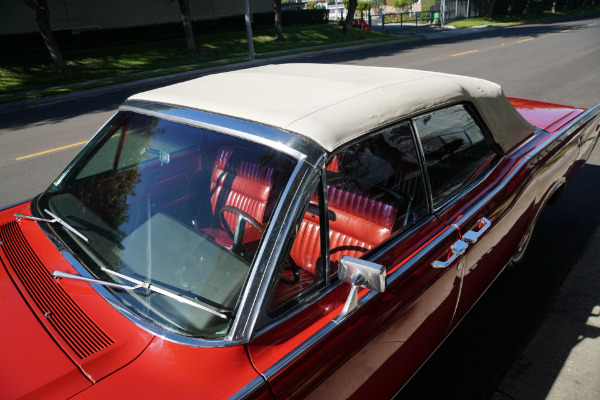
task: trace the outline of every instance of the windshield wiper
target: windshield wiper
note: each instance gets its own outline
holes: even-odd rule
[[[88,238],[79,232],[63,220],[49,211],[48,209],[43,210],[54,219],[47,219],[16,213],[14,215],[15,218],[24,219],[43,222],[50,223],[58,223],[78,236],[85,241],[89,242]]]
[[[103,267],[101,267],[102,271],[120,278],[135,284],[135,286],[126,285],[102,280],[84,277],[83,276],[55,270],[50,274],[57,279],[65,278],[83,281],[98,284],[109,287],[113,287],[121,290],[134,291],[142,288],[165,296],[180,302],[205,311],[224,319],[230,319],[227,315],[220,313],[200,304],[190,300],[182,296],[157,286],[148,282],[141,281]]]

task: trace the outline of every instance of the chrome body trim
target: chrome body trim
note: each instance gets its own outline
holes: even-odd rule
[[[581,115],[564,128],[548,137],[546,141],[537,146],[519,160],[511,171],[505,175],[493,191],[475,205],[471,210],[477,210],[499,192],[505,188],[507,184],[527,162],[540,153],[559,136],[566,135],[573,130],[579,129],[600,112],[600,104],[598,104]],[[339,325],[333,322],[334,318],[305,341],[274,364],[265,370],[263,375],[269,380],[285,369],[297,358],[306,352],[334,330]],[[416,254],[406,261],[396,270],[388,276],[387,286],[391,284],[422,259],[421,258],[447,238],[451,233],[456,233],[457,225],[468,220],[477,211],[472,211],[462,217],[454,224],[448,225],[444,231]],[[370,255],[369,259],[376,259],[398,243],[404,237],[413,230],[409,230],[393,241]],[[371,300],[380,293],[369,291],[358,299],[357,311],[365,304]],[[297,309],[283,319],[262,328],[259,334],[264,333],[291,317],[300,313],[303,309]],[[466,191],[468,192],[475,190],[483,180],[489,176],[490,172],[477,183]],[[338,287],[339,281],[322,293],[326,293]],[[532,136],[536,136],[544,130],[537,129]],[[529,139],[516,148],[519,149],[526,145]]]
[[[496,186],[494,190],[489,193],[476,204],[455,223],[459,226],[473,217],[475,213],[479,210],[502,190],[504,189],[506,182],[511,180],[523,166],[527,164],[531,159],[538,155],[548,147],[557,138],[561,136],[567,136],[573,132],[579,130],[600,112],[600,104],[589,109],[560,130],[552,134],[545,140],[520,159],[512,170],[507,175],[502,178],[502,182]]]
[[[264,385],[266,385],[265,379],[259,375],[253,379],[247,384],[230,397],[229,396],[229,400],[242,400],[247,398]]]
[[[306,158],[306,142],[314,143],[308,139],[283,130],[252,122],[192,109],[180,108],[164,104],[141,101],[128,101],[119,107],[119,111],[129,111],[189,125],[236,137],[264,145],[289,155],[298,160]]]
[[[105,129],[105,128],[110,122],[118,113],[116,110],[92,136],[87,142],[82,149],[78,154],[68,165],[61,173],[53,182],[54,185],[59,185],[61,182],[69,172],[72,165],[80,158],[83,151],[87,145],[94,140],[99,133]]]
[[[319,175],[319,170],[314,168],[310,163],[300,162],[295,172],[281,196],[276,212],[273,216],[265,235],[249,278],[240,303],[242,307],[238,310],[237,317],[232,326],[232,340],[248,341],[252,338],[257,322],[268,305],[267,294],[271,284],[279,277],[274,275],[277,269],[282,252],[286,245],[287,239],[294,226],[287,222],[292,220],[304,202],[313,186],[314,181]],[[320,160],[315,160],[317,164],[323,162],[326,154],[323,154]]]
[[[240,138],[264,145],[294,157],[298,162],[287,184],[283,190],[279,201],[272,214],[268,229],[264,232],[263,241],[252,265],[252,270],[242,291],[237,312],[227,335],[218,339],[208,339],[184,336],[154,325],[129,310],[123,303],[104,287],[95,285],[91,286],[124,316],[141,328],[157,336],[175,343],[195,347],[223,347],[242,344],[250,340],[281,252],[288,234],[292,227],[287,222],[300,206],[305,192],[309,191],[311,183],[320,170],[314,167],[323,163],[326,156],[325,151],[309,139],[284,131],[263,125],[195,110],[177,108],[163,104],[139,101],[129,101],[119,108],[120,111],[130,111],[171,121],[186,124]],[[93,277],[68,249],[59,249],[63,256],[81,276],[93,279]],[[107,121],[98,132],[106,126]]]

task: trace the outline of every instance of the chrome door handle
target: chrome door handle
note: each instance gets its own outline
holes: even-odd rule
[[[467,248],[468,244],[461,240],[456,241],[451,247],[452,254],[446,261],[442,261],[438,260],[432,262],[432,267],[441,269],[446,268],[450,265],[459,257],[463,255]]]
[[[478,231],[477,232],[470,230],[463,235],[462,238],[465,241],[470,244],[475,243],[476,243],[480,236],[490,228],[491,224],[491,222],[486,218],[482,218],[477,222],[480,227]]]

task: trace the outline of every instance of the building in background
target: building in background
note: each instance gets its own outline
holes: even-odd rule
[[[73,32],[90,30],[123,28],[177,22],[181,22],[181,16],[177,0],[48,0],[50,12],[50,21],[53,30],[69,30]],[[7,35],[28,33],[40,31],[35,19],[35,13],[27,6],[23,0],[2,0],[0,19],[0,35]],[[244,0],[190,0],[190,8],[192,20],[205,20],[244,14]],[[257,13],[273,11],[272,0],[249,0],[251,11]]]

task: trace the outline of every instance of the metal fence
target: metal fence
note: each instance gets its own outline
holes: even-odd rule
[[[456,20],[468,18],[480,17],[486,14],[486,2],[481,0],[436,0],[434,5],[430,6],[428,10],[424,9],[418,12],[387,13],[383,15],[382,25],[393,23],[402,25],[407,24],[417,25],[422,24],[446,24]]]
[[[465,0],[437,0],[431,11],[439,14],[439,19],[442,24],[446,24],[455,20],[469,18],[479,17],[485,15],[486,11],[485,3],[481,1]]]

